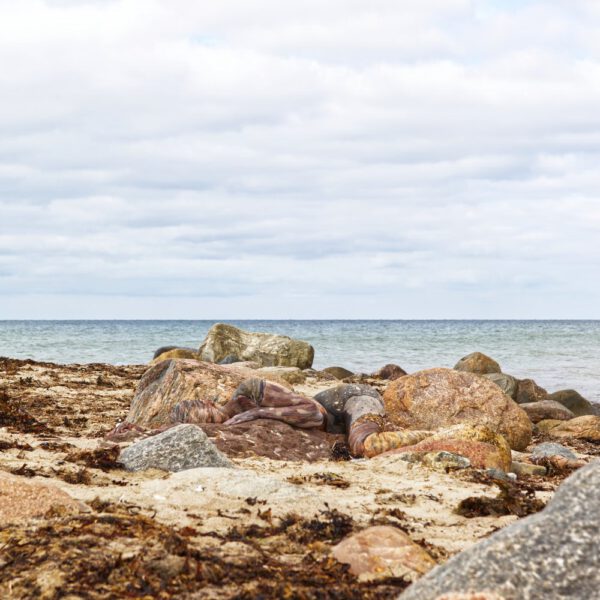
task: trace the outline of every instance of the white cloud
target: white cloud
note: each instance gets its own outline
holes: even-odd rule
[[[596,34],[600,16],[596,2],[506,2],[475,0],[281,2],[125,0],[99,1],[0,0],[0,305],[0,317],[478,317],[599,317],[600,286],[597,282],[600,177],[596,167],[600,150],[600,47]]]

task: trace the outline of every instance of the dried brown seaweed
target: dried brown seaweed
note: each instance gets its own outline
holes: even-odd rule
[[[123,507],[111,505],[99,501],[90,503],[95,512],[83,515],[58,515],[32,524],[7,526],[0,530],[0,592],[2,596],[37,598],[82,597],[102,600],[126,598],[156,598],[211,597],[246,599],[255,598],[328,599],[381,599],[396,596],[409,585],[404,580],[392,578],[370,583],[358,582],[345,566],[329,557],[315,556],[305,549],[294,561],[281,560],[281,552],[255,552],[249,544],[248,551],[235,557],[227,554],[222,545],[206,545],[207,537],[198,538],[196,529],[189,527],[177,530],[140,514],[132,514]],[[339,517],[333,510],[321,519],[325,528],[336,528]],[[239,541],[239,536],[225,536],[225,541]],[[293,532],[293,526],[289,524],[283,533]]]
[[[461,501],[456,510],[459,515],[469,518],[484,516],[499,516],[512,514],[521,517],[538,512],[544,508],[545,502],[536,497],[536,487],[523,482],[514,482],[489,476],[480,472],[474,472],[473,477],[479,483],[495,484],[500,490],[499,494],[495,497],[480,496],[467,498]]]

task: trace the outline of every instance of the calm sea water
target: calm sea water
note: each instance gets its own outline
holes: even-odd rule
[[[309,341],[315,348],[315,369],[338,364],[355,371],[370,372],[388,362],[396,362],[409,372],[434,366],[453,366],[462,356],[477,350],[492,356],[501,364],[503,371],[521,378],[530,377],[550,391],[571,387],[576,389],[590,400],[600,402],[600,321],[260,321],[230,321],[235,325],[251,331],[263,331],[284,334]],[[214,321],[0,321],[0,356],[6,356],[67,363],[104,362],[118,364],[149,362],[156,348],[163,345],[199,346]]]

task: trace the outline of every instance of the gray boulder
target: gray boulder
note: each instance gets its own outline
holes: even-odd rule
[[[443,565],[439,566],[413,585],[401,596],[401,600],[434,600],[443,594],[492,590],[506,600],[535,600],[590,599],[599,597],[600,579],[600,461],[595,461],[574,474],[561,485],[548,505],[541,513],[520,520],[456,556]]]
[[[501,388],[503,392],[514,400],[516,399],[517,389],[518,385],[518,381],[512,376],[507,374],[501,373],[490,373],[482,375],[491,381]]]
[[[577,460],[577,455],[570,449],[558,443],[549,442],[545,442],[534,447],[531,452],[531,457],[535,459],[542,458],[546,458],[555,456],[559,456],[569,460]]]
[[[369,397],[375,399],[380,406],[381,404],[381,397],[377,390],[370,386],[365,384],[342,384],[326,390],[315,395],[314,399],[318,402],[326,409],[333,420],[329,425],[328,431],[336,433],[344,432],[346,428],[345,417],[345,412],[348,408],[347,403],[350,398],[365,398]],[[372,405],[367,402],[370,408]]]
[[[596,412],[593,405],[576,391],[571,389],[565,389],[550,394],[549,399],[558,402],[566,407],[577,416],[590,415],[596,414]]]
[[[133,444],[122,451],[118,459],[129,471],[140,471],[152,468],[161,469],[165,471],[175,472],[202,467],[233,467],[232,462],[214,446],[202,429],[193,424],[183,424],[171,428],[161,433]]]

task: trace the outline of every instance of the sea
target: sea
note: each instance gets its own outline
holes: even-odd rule
[[[600,321],[534,320],[529,321],[507,320],[244,320],[240,321],[223,321],[250,331],[268,332],[287,335],[308,341],[315,347],[314,367],[343,366],[355,372],[369,373],[389,362],[398,364],[409,372],[437,366],[452,367],[462,357],[474,351],[483,352],[499,362],[503,371],[519,378],[531,378],[550,392],[567,388],[574,388],[591,401],[600,402]],[[108,320],[70,321],[12,320],[0,322],[0,356],[64,363],[83,363],[142,364],[151,360],[155,349],[166,344],[198,348],[214,321],[196,320]]]

